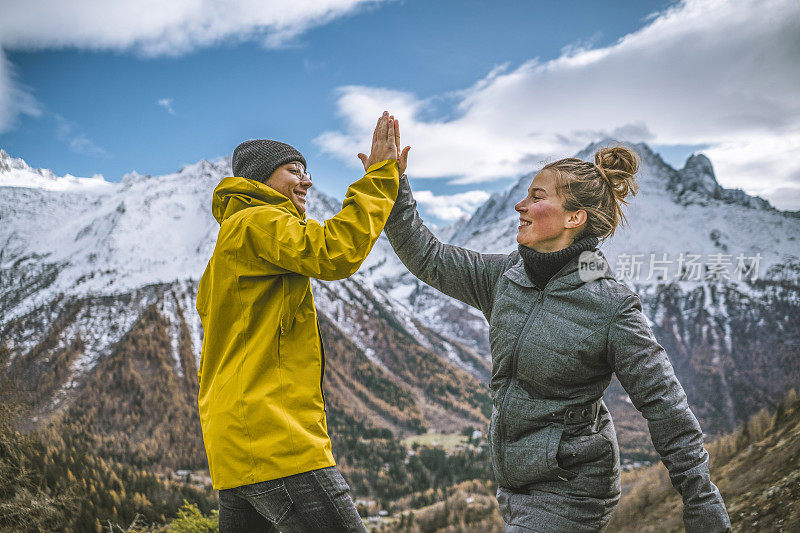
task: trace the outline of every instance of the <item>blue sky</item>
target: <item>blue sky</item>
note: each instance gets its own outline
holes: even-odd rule
[[[240,140],[265,137],[286,141],[304,152],[317,187],[339,198],[358,173],[355,152],[368,150],[368,126],[384,107],[396,113],[404,126],[404,142],[413,145],[408,169],[416,190],[431,190],[424,205],[437,222],[459,213],[440,209],[452,200],[469,212],[487,192],[501,189],[545,160],[567,156],[602,136],[647,142],[678,167],[691,152],[702,148],[713,160],[721,183],[764,196],[784,208],[800,208],[800,166],[790,162],[798,147],[797,62],[791,58],[798,47],[797,24],[784,21],[799,12],[794,2],[761,2],[762,27],[744,17],[759,3],[738,2],[736,15],[723,1],[663,1],[461,2],[325,0],[310,2],[238,2],[238,10],[223,10],[204,0],[176,0],[173,12],[142,1],[122,14],[78,0],[63,14],[45,2],[10,3],[0,0],[6,16],[0,23],[0,147],[34,166],[85,177],[97,173],[114,182],[131,170],[155,175],[173,172],[186,164],[229,154]],[[742,36],[731,30],[748,25]]]

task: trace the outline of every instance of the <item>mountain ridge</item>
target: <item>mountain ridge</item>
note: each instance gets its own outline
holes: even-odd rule
[[[63,191],[0,185],[0,344],[0,366],[22,377],[57,364],[58,385],[47,385],[53,397],[41,407],[52,410],[69,400],[127,332],[137,324],[146,308],[159,302],[174,302],[159,310],[169,325],[171,366],[178,377],[183,367],[179,336],[185,327],[197,360],[203,332],[194,305],[197,282],[213,250],[218,226],[207,211],[212,189],[228,172],[228,158],[200,161],[165,176],[130,175],[119,185]],[[791,317],[800,313],[800,240],[800,221],[775,210],[734,203],[715,197],[713,167],[698,156],[691,161],[687,183],[700,183],[709,194],[704,204],[678,201],[673,183],[682,176],[645,145],[634,145],[642,154],[641,190],[627,210],[630,225],[601,246],[619,278],[637,292],[659,342],[663,344],[705,428],[714,433],[729,429],[749,414],[776,401],[788,382],[800,378],[796,340],[800,335]],[[372,397],[341,373],[334,379],[350,412],[401,434],[426,429],[451,430],[485,424],[488,392],[484,385],[491,367],[487,322],[481,313],[422,284],[407,271],[382,235],[357,274],[340,282],[311,282],[327,338],[337,338],[346,368],[386,384],[387,398]],[[619,273],[626,255],[654,256],[660,252],[713,254],[763,253],[761,279],[712,279],[706,270],[697,279],[645,277],[628,279]],[[449,242],[484,252],[507,253],[516,247],[516,215],[513,206],[522,196],[534,174],[525,174],[507,192],[494,194],[467,221],[450,230]],[[627,462],[655,458],[645,424],[615,379],[605,397],[621,431],[620,441]],[[342,203],[312,188],[309,198],[309,216],[323,221],[338,212]],[[415,405],[404,416],[387,407],[401,395]],[[409,364],[428,366],[430,374],[413,370]],[[590,145],[578,156],[590,157],[597,145]],[[409,346],[410,360],[401,356],[400,346]],[[780,367],[780,376],[767,370]]]

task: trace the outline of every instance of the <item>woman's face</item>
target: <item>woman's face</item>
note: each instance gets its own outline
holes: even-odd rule
[[[515,210],[519,213],[520,224],[518,228],[517,242],[540,252],[550,252],[560,250],[570,245],[574,236],[580,231],[579,227],[585,220],[585,211],[581,210],[569,212],[564,210],[561,197],[557,195],[556,190],[555,171],[548,169],[544,169],[535,176],[526,197],[515,206]]]
[[[313,185],[303,166],[300,162],[292,162],[279,166],[264,183],[285,196],[294,204],[300,214],[304,213],[306,209],[306,196],[308,189]]]

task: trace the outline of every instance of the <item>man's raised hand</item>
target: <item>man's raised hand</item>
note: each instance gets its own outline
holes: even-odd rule
[[[397,135],[399,131],[393,116],[391,116],[385,110],[381,117],[379,118],[374,131],[370,156],[359,152],[358,156],[364,166],[365,170],[374,164],[389,159],[398,159],[398,144]]]

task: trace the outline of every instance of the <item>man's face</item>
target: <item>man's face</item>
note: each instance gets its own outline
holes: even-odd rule
[[[294,204],[300,214],[306,213],[306,194],[312,183],[301,162],[290,162],[277,168],[264,183],[285,196]]]

